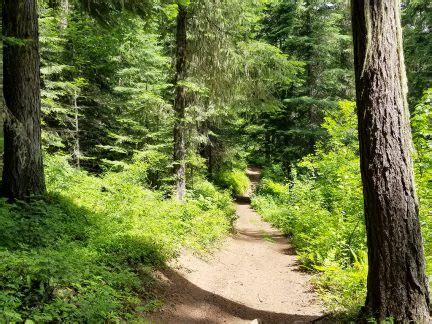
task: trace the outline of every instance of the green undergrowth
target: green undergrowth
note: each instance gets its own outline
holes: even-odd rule
[[[250,185],[250,181],[246,174],[244,170],[240,169],[234,169],[232,170],[225,170],[221,172],[217,175],[217,182],[221,187],[229,189],[233,195],[242,195],[246,192]]]
[[[367,265],[366,240],[364,221],[362,190],[359,166],[356,120],[353,102],[340,102],[338,111],[329,114],[322,125],[327,131],[328,137],[317,144],[314,154],[307,156],[293,168],[290,179],[282,179],[279,167],[273,166],[264,171],[263,178],[256,194],[252,201],[252,205],[264,218],[278,227],[290,237],[297,251],[303,266],[318,274],[314,278],[315,285],[330,314],[343,320],[355,318],[364,302],[366,293]],[[430,142],[431,134],[430,105],[432,92],[428,92],[412,114],[413,137],[417,152],[415,156],[415,165],[417,189],[420,200],[420,213],[428,267],[427,272],[432,274],[432,240],[431,201],[432,193],[430,184],[431,178],[431,160]]]
[[[183,204],[164,198],[162,193],[145,189],[139,181],[137,174],[139,167],[133,166],[120,173],[108,173],[101,177],[96,177],[70,167],[63,157],[46,158],[48,194],[42,199],[29,203],[18,202],[11,205],[0,199],[0,222],[2,226],[0,237],[0,322],[97,322],[131,320],[160,304],[151,293],[153,267],[162,265],[170,258],[174,257],[182,246],[201,252],[205,251],[228,232],[234,217],[234,211],[229,193],[219,191],[210,183],[204,180],[195,181],[193,189],[188,192],[187,202]]]

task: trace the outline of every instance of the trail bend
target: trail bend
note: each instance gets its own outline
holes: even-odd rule
[[[238,200],[236,207],[238,216],[234,229],[235,233],[225,241],[220,249],[204,260],[186,251],[169,268],[159,273],[158,275],[165,304],[160,310],[150,316],[151,323],[248,323],[252,321],[256,323],[309,323],[323,315],[323,308],[318,301],[310,282],[310,275],[300,269],[294,250],[282,233],[263,221],[260,216],[251,208],[249,196],[253,188],[245,196]],[[254,187],[259,179],[259,168],[249,168],[248,174]]]

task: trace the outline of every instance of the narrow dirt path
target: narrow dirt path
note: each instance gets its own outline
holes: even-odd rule
[[[237,207],[238,219],[235,224],[235,234],[228,238],[220,250],[206,260],[201,259],[190,253],[183,253],[173,266],[159,274],[165,303],[161,310],[153,314],[150,320],[154,323],[248,323],[256,319],[255,323],[299,323],[310,322],[322,315],[322,307],[318,302],[310,284],[310,276],[299,268],[293,249],[281,232],[273,228],[251,209],[248,196],[238,200]],[[250,168],[247,173],[255,186],[259,178],[259,169]]]

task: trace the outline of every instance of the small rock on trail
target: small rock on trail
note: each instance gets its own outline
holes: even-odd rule
[[[323,316],[323,308],[318,301],[310,283],[310,275],[300,269],[293,248],[282,234],[267,223],[252,209],[247,198],[251,194],[249,190],[245,197],[237,201],[238,218],[235,224],[235,234],[228,238],[220,249],[206,260],[185,251],[169,268],[158,273],[160,287],[165,304],[160,310],[150,316],[150,323],[292,323],[308,323]],[[259,168],[249,168],[248,173],[254,188],[259,179]]]

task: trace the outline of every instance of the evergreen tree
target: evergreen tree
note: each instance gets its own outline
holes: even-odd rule
[[[280,89],[277,95],[283,102],[281,109],[265,113],[258,121],[266,139],[267,144],[267,158],[275,162],[282,162],[286,169],[290,169],[290,164],[313,150],[316,141],[325,135],[324,130],[320,127],[326,110],[336,109],[338,99],[353,99],[353,81],[350,38],[349,13],[345,1],[335,1],[325,2],[312,0],[304,1],[296,1],[284,0],[268,6],[266,13],[262,21],[261,37],[274,45],[279,47],[283,52],[304,63],[304,71],[301,78],[301,82],[294,83],[288,87]],[[286,147],[285,151],[277,150],[282,146]]]
[[[409,0],[403,2],[403,12],[402,20],[404,27],[403,31],[404,35],[404,50],[406,58],[407,72],[409,83],[409,98],[410,108],[414,108],[415,104],[420,100],[424,91],[432,86],[432,65],[430,57],[432,50],[432,3],[427,0]]]

